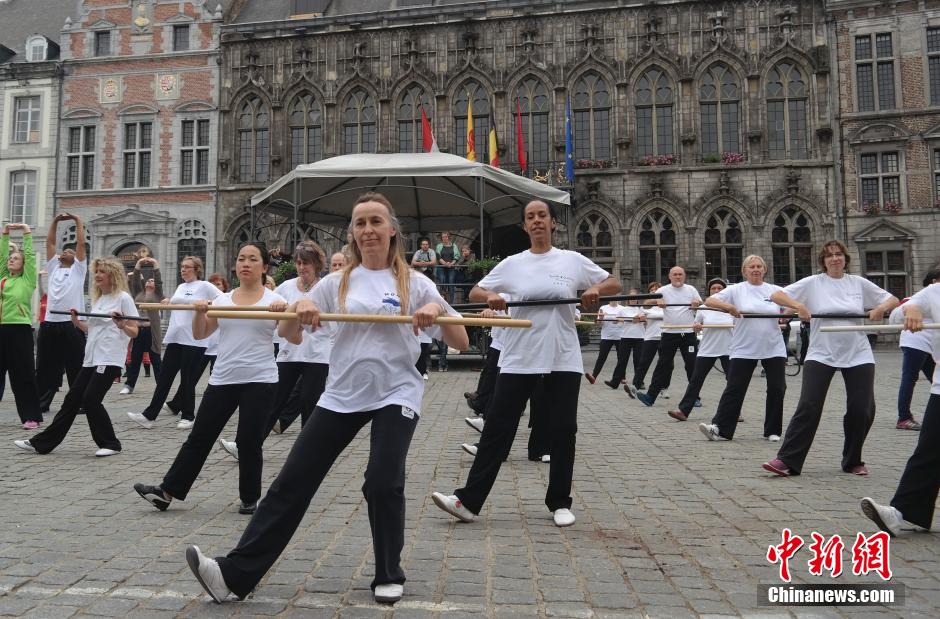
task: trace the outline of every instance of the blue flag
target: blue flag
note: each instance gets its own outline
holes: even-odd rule
[[[565,128],[565,171],[566,177],[569,183],[573,184],[574,180],[573,138],[572,131],[572,124],[570,102],[570,97],[566,97]]]

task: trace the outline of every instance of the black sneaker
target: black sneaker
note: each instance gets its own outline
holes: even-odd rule
[[[247,515],[251,515],[255,513],[257,506],[257,501],[247,504],[242,502],[238,510],[239,514]]]
[[[160,486],[152,486],[138,483],[134,485],[135,491],[144,499],[150,503],[156,508],[161,511],[165,511],[171,503],[171,499],[167,499],[165,494]]]

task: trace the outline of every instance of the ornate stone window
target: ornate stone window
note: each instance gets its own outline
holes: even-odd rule
[[[716,277],[720,277],[730,282],[742,282],[741,268],[743,259],[743,232],[737,216],[730,210],[725,208],[719,208],[707,219],[704,235],[705,263],[705,272],[706,280]]]
[[[69,127],[68,134],[66,162],[67,166],[66,179],[66,190],[83,190],[94,189],[95,179],[95,162],[96,128],[95,124]]]
[[[793,62],[786,60],[777,64],[770,72],[766,86],[767,109],[768,155],[770,159],[804,159],[808,157],[807,148],[807,85],[801,70]]]
[[[177,245],[177,266],[178,268],[185,256],[195,256],[200,258],[207,269],[208,267],[206,258],[207,240],[207,226],[198,219],[190,219],[184,221],[178,226],[177,235],[178,240]],[[179,270],[177,267],[177,278],[179,275]]]
[[[27,60],[30,62],[40,62],[46,60],[48,43],[47,39],[42,36],[32,36],[27,41]]]
[[[302,92],[296,96],[290,106],[288,116],[290,136],[291,169],[299,165],[315,162],[322,159],[322,113],[320,104],[310,92]]]
[[[238,118],[239,181],[245,183],[267,182],[269,174],[270,148],[269,114],[267,108],[258,96],[251,95],[244,101],[239,109]]]
[[[719,158],[723,152],[740,153],[740,88],[735,74],[724,64],[718,63],[711,66],[702,77],[699,90],[699,96],[701,120],[701,145],[703,158],[708,157]]]
[[[657,281],[663,284],[668,283],[668,275],[670,268],[677,263],[677,236],[675,224],[669,216],[661,210],[656,209],[644,217],[641,224],[639,233],[640,283],[643,287],[647,286],[650,282]]]
[[[545,171],[548,167],[551,159],[550,153],[549,136],[551,100],[548,89],[541,81],[534,77],[528,77],[519,84],[517,95],[522,127],[523,141],[523,146],[529,170]]]
[[[181,121],[180,180],[180,185],[197,185],[208,184],[209,178],[210,119],[193,119]]]
[[[876,214],[881,211],[895,212],[901,208],[901,158],[898,151],[879,152],[861,153],[859,161],[859,170],[861,201],[860,207],[865,213]]]
[[[814,268],[811,222],[805,213],[797,207],[790,206],[783,209],[774,219],[772,233],[772,267],[774,284],[784,286],[813,274]]]
[[[606,217],[594,211],[582,218],[578,226],[576,235],[577,251],[585,256],[594,260],[613,257],[612,227]]]
[[[398,148],[401,153],[419,152],[423,150],[423,139],[421,113],[422,107],[430,122],[433,116],[433,109],[423,89],[417,84],[412,84],[401,93],[397,108],[398,136]]]
[[[123,166],[123,188],[149,187],[151,183],[152,143],[153,123],[149,121],[145,122],[138,122],[124,123]]]
[[[929,98],[930,104],[936,106],[940,105],[940,28],[929,28],[927,31],[927,56],[929,83]]]
[[[343,108],[344,154],[375,153],[377,149],[377,111],[374,99],[366,90],[360,87],[355,89],[346,97]]]
[[[637,155],[641,157],[669,155],[675,153],[674,136],[674,114],[675,92],[670,78],[662,69],[654,67],[647,71],[637,82],[635,94]]]
[[[574,156],[579,159],[606,160],[611,158],[611,98],[609,86],[601,76],[594,72],[584,74],[575,84],[572,102],[571,100],[574,144]]]
[[[855,57],[857,106],[858,112],[895,109],[896,102],[894,66],[894,47],[891,33],[864,34],[855,38]]]
[[[488,150],[489,142],[488,135],[490,128],[490,102],[488,93],[478,82],[471,80],[465,83],[457,90],[454,108],[455,146],[454,153],[465,158],[468,150],[467,145],[468,108],[472,97],[472,107],[474,130],[474,144],[477,161],[488,163],[490,159]]]

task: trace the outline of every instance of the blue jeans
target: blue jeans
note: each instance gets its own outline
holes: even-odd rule
[[[445,285],[448,297],[448,302],[453,303],[454,301],[455,288],[454,285],[457,279],[457,269],[453,267],[436,267],[436,271],[435,275],[438,283]]]
[[[447,361],[448,348],[447,344],[442,340],[434,340],[434,344],[436,345],[438,352],[438,370],[446,370],[448,367],[448,359]]]
[[[910,408],[914,387],[918,379],[918,374],[922,372],[929,382],[932,381],[935,365],[931,354],[921,350],[908,347],[901,347],[903,355],[902,362],[902,372],[898,395],[898,421],[905,421],[913,418]]]

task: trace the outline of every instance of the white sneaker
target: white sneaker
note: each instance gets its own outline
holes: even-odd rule
[[[700,430],[710,441],[727,440],[720,435],[718,426],[714,424],[702,423],[698,425]]]
[[[574,515],[568,508],[562,508],[554,511],[553,518],[555,525],[559,527],[565,527],[570,526],[575,523],[576,520]]]
[[[193,427],[195,421],[184,419],[180,419],[177,423],[177,429],[189,429]]]
[[[463,522],[467,523],[471,522],[475,519],[475,515],[463,505],[461,501],[454,495],[445,495],[435,491],[432,495],[433,502],[441,509]]]
[[[233,457],[237,461],[239,458],[237,445],[236,441],[228,441],[220,437],[219,443],[223,450]]]
[[[390,583],[375,586],[374,595],[375,601],[381,603],[394,603],[400,600],[403,594],[403,585],[399,584]]]
[[[221,604],[230,593],[230,589],[226,585],[219,566],[216,561],[203,555],[198,547],[193,545],[188,547],[185,554],[188,565],[204,589],[213,599],[217,603]]]
[[[664,390],[661,390],[658,397],[664,399],[670,399],[670,397],[669,393],[667,389],[662,389]]]
[[[24,450],[29,451],[36,453],[36,449],[32,446],[29,440],[15,440],[14,445],[19,448]]]
[[[148,419],[141,413],[131,412],[126,413],[129,418],[140,426],[146,429],[150,429],[154,426],[154,421]]]
[[[423,376],[423,380],[428,381],[429,379],[429,375],[426,373],[424,373]]]
[[[465,418],[465,422],[472,428],[482,434],[485,422],[483,418],[477,417],[472,417],[468,418]]]
[[[106,448],[101,448],[96,451],[95,454],[96,457],[106,457],[114,455],[121,453],[121,450],[117,450]]]
[[[767,440],[771,442],[779,442],[782,438],[778,435],[773,434],[766,437],[766,441]]]
[[[880,505],[868,496],[862,499],[860,506],[863,514],[875,523],[881,530],[889,533],[893,538],[900,534],[903,518],[901,512],[892,506]]]
[[[121,395],[125,395],[132,394],[133,392],[133,388],[128,386],[124,386],[119,393]]]
[[[551,458],[549,454],[548,454],[541,456],[541,462],[545,463],[549,463],[551,460]]]
[[[478,447],[475,445],[468,443],[463,443],[461,446],[462,449],[469,454],[475,457],[477,455]]]

